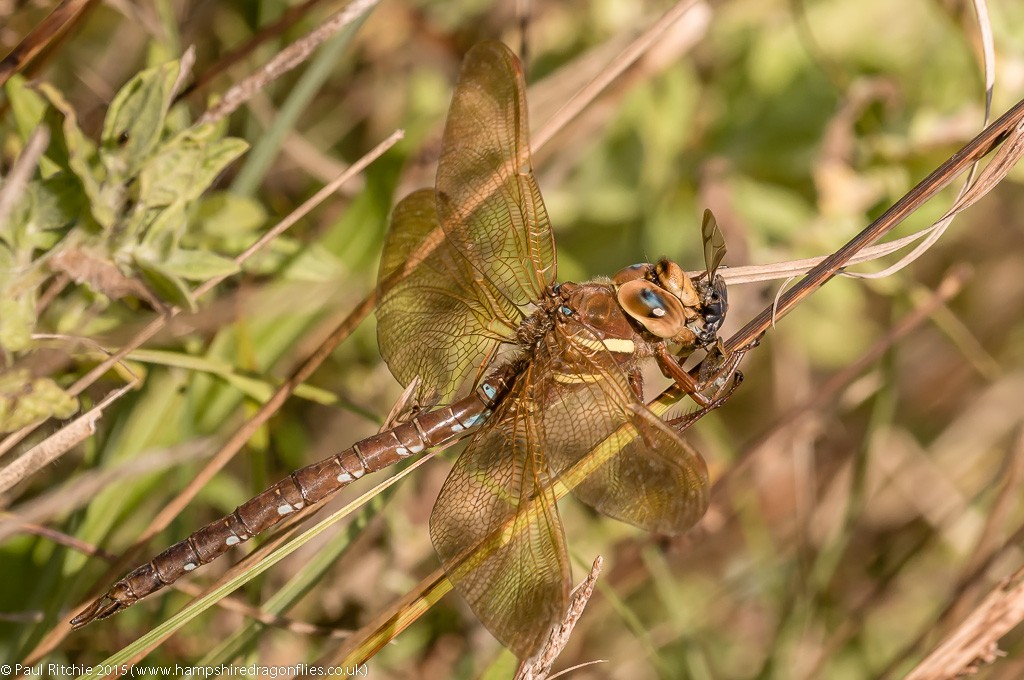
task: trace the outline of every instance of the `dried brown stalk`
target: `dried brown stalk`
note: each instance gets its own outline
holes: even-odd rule
[[[85,12],[96,4],[95,0],[64,0],[0,62],[0,88],[10,79],[10,77],[24,69],[27,64],[56,40],[65,35],[75,23],[81,19]]]
[[[1024,620],[1024,567],[998,585],[942,643],[907,676],[905,680],[940,680],[976,673],[981,665],[990,664],[1000,656],[997,641]]]
[[[306,60],[318,46],[354,22],[377,4],[380,0],[355,0],[344,8],[322,23],[316,28],[275,55],[273,59],[255,73],[244,79],[225,93],[223,99],[205,113],[199,120],[199,124],[216,122],[228,116],[268,84]]]
[[[866,351],[855,360],[815,388],[814,394],[776,419],[771,428],[757,437],[756,442],[746,448],[713,485],[712,498],[721,496],[724,489],[749,467],[752,460],[765,444],[807,415],[834,401],[845,387],[869,367],[877,363],[882,356],[916,329],[943,305],[947,303],[961,291],[972,274],[965,266],[956,267],[946,275],[931,296],[895,324]]]
[[[24,193],[24,189],[35,170],[44,151],[49,141],[49,130],[43,127],[37,127],[31,134],[24,148],[0,187],[0,233],[6,229],[6,222],[16,202]]]
[[[176,97],[176,101],[204,88],[216,77],[251,54],[259,47],[268,41],[279,37],[304,18],[309,11],[325,0],[306,0],[301,4],[287,8],[275,21],[263,27],[242,45],[230,51],[196,77],[195,81],[183,89]]]
[[[582,615],[595,587],[603,565],[603,558],[599,555],[594,561],[590,572],[581,584],[575,588],[571,594],[568,610],[561,624],[553,630],[547,642],[535,658],[521,665],[516,675],[516,680],[543,680],[549,677],[551,667],[567,643],[576,624]]]
[[[881,216],[846,244],[815,267],[795,286],[780,297],[777,305],[764,310],[726,342],[726,348],[734,351],[746,346],[761,336],[774,323],[791,311],[806,297],[834,276],[843,267],[847,265],[852,257],[900,224],[904,219],[970,167],[1012,136],[1014,149],[1006,155],[1015,159],[1020,155],[1016,148],[1020,143],[1021,126],[1024,121],[1024,100],[1022,100],[952,156],[906,194]],[[999,179],[1012,167],[999,158]],[[990,190],[994,184],[988,180],[984,191]]]
[[[132,382],[112,391],[98,404],[87,412],[82,414],[0,470],[0,493],[4,492],[50,464],[66,452],[87,439],[95,433],[95,424],[102,416],[105,408],[135,387],[136,383]]]
[[[253,418],[241,427],[187,488],[155,519],[139,539],[105,575],[98,583],[102,583],[130,566],[147,541],[169,523],[194,496],[206,481],[222,468],[264,422],[281,407],[297,386],[304,383],[331,351],[322,349],[294,372],[261,408]],[[326,186],[305,202],[236,259],[239,264],[307,214],[342,184],[361,172],[401,138],[402,132],[398,131],[361,158],[333,182]],[[123,347],[76,382],[68,391],[73,395],[83,390],[107,371],[112,365],[151,338],[182,310],[176,308],[154,320],[144,328]],[[40,642],[27,658],[26,663],[32,663],[56,648],[72,629],[66,621],[62,621]],[[30,426],[8,437],[0,447],[0,452],[11,446],[34,429]],[[197,297],[212,289],[227,277],[218,277],[199,286],[194,293]],[[335,335],[347,336],[356,323],[339,326]],[[362,310],[365,304],[356,308],[354,314],[361,312],[365,316],[372,308],[372,304]],[[15,443],[8,443],[17,436]]]

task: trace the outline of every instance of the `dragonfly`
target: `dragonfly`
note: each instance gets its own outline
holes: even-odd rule
[[[500,42],[484,42],[469,50],[461,70],[446,122],[434,188],[416,191],[396,204],[384,245],[379,273],[378,340],[382,356],[399,383],[415,386],[415,408],[402,422],[335,455],[301,469],[132,571],[70,621],[76,627],[121,611],[308,506],[320,503],[354,480],[430,448],[468,437],[436,500],[429,523],[431,540],[450,580],[489,632],[523,660],[535,655],[567,610],[572,580],[566,541],[557,506],[557,485],[572,476],[574,497],[606,515],[661,534],[678,534],[690,528],[706,511],[709,501],[707,468],[701,455],[684,440],[678,427],[657,417],[644,403],[642,365],[652,361],[705,410],[716,406],[715,398],[704,395],[709,381],[692,377],[682,364],[696,350],[721,351],[717,335],[728,308],[726,285],[717,270],[726,252],[721,232],[708,211],[702,225],[706,272],[691,277],[672,259],[627,266],[613,276],[580,283],[556,283],[556,254],[551,226],[531,165],[523,70],[517,57]],[[611,446],[614,454],[591,460],[591,451]],[[571,473],[588,461],[585,475]]]

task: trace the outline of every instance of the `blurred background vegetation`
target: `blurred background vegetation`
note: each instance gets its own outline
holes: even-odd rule
[[[340,8],[338,2],[161,2],[94,3],[8,86],[0,106],[0,166],[6,175],[28,139],[23,102],[35,102],[55,141],[69,145],[68,112],[99,149],[81,156],[108,184],[35,187],[31,230],[4,230],[3,384],[5,405],[56,415],[13,449],[21,452],[57,429],[74,408],[60,392],[154,319],[160,304],[194,305],[128,357],[141,385],[107,408],[94,436],[6,492],[0,533],[0,662],[28,659],[48,639],[47,660],[95,664],[168,618],[188,597],[171,589],[111,619],[68,635],[62,626],[83,600],[118,577],[82,546],[123,552],[279,383],[373,287],[387,215],[397,197],[431,183],[448,99],[463,53],[483,38],[521,44],[515,2],[383,2],[188,147],[210,178],[169,181],[159,159],[180,158],[183,131],[225,91]],[[830,678],[899,677],[963,618],[978,599],[1021,565],[1024,386],[1024,197],[1019,170],[956,221],[944,238],[911,267],[879,281],[836,279],[779,323],[743,364],[747,380],[729,404],[690,430],[716,481],[711,512],[689,535],[670,542],[598,516],[570,500],[561,506],[578,579],[598,553],[607,560],[596,592],[556,668],[604,658],[575,677]],[[665,254],[699,269],[699,214],[710,206],[727,236],[730,266],[828,255],[980,130],[985,106],[978,31],[969,3],[960,1],[727,0],[693,6],[633,67],[535,154],[535,167],[555,229],[561,280],[582,280]],[[337,526],[235,594],[256,607],[327,555],[282,625],[259,626],[230,652],[215,648],[250,619],[218,607],[192,621],[147,657],[149,663],[313,661],[341,644],[336,632],[358,629],[437,567],[425,526],[451,457],[429,462],[351,527]],[[379,358],[371,316],[145,550],[154,554],[286,475],[375,431],[401,391]],[[535,1],[529,4],[527,72],[534,130],[671,6],[660,1]],[[450,594],[370,661],[372,678],[508,676],[515,662],[478,624],[464,603]],[[145,70],[178,58],[194,45],[192,77],[202,85],[153,119],[128,110],[139,131],[126,141],[104,131],[120,89]],[[212,292],[192,300],[195,283],[234,270],[229,259],[398,127],[405,139]],[[997,0],[989,5],[997,60],[993,109],[998,116],[1024,93],[1024,4]],[[8,53],[53,9],[55,2],[0,1],[0,51]],[[959,264],[974,273],[958,296],[894,341],[884,339]],[[779,283],[733,287],[726,336],[771,302]],[[1008,656],[980,674],[991,679],[1024,677],[1024,639],[1015,632],[1002,641]],[[171,195],[145,200],[103,192],[146,174]],[[113,370],[78,397],[89,408],[131,376]],[[910,218],[900,234],[931,224],[953,200],[951,190]],[[240,558],[235,554],[188,579],[206,584]],[[349,487],[333,507],[369,489],[384,473]],[[132,220],[102,220],[106,200]],[[154,133],[146,149],[123,150],[148,129]],[[279,20],[285,24],[256,45],[248,42]],[[52,145],[39,169],[63,162]],[[856,360],[879,346],[879,356],[858,367]]]

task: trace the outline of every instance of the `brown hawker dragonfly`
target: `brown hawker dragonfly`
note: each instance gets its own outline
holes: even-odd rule
[[[418,403],[448,405],[423,412],[328,459],[305,467],[131,572],[71,621],[76,627],[112,615],[310,505],[319,503],[353,480],[475,430],[443,486],[430,519],[430,535],[447,574],[488,630],[522,659],[533,656],[566,612],[571,582],[570,566],[554,488],[593,451],[613,441],[615,453],[593,464],[571,491],[582,501],[605,514],[657,533],[676,534],[691,528],[708,506],[708,478],[704,462],[672,426],[656,417],[644,404],[640,364],[650,359],[703,407],[713,405],[680,362],[698,348],[713,350],[727,306],[724,280],[715,274],[726,248],[709,212],[703,226],[706,273],[692,279],[670,259],[627,267],[610,279],[555,284],[555,251],[550,224],[531,167],[523,76],[518,59],[499,42],[476,45],[466,56],[448,116],[434,190],[418,190],[395,206],[378,276],[383,294],[377,311],[380,351],[395,377],[405,385],[419,378]],[[430,238],[437,244],[405,278],[395,276]]]

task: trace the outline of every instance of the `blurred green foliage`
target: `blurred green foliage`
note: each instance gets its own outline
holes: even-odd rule
[[[127,6],[97,3],[73,33],[4,90],[0,153],[4,177],[38,124],[52,135],[39,167],[0,234],[0,430],[44,416],[67,418],[74,406],[63,391],[102,358],[91,343],[116,350],[171,303],[188,310],[126,363],[142,381],[137,391],[107,409],[94,437],[14,490],[11,512],[115,553],[127,548],[198,471],[211,448],[230,434],[372,287],[388,212],[399,196],[430,183],[451,84],[465,50],[481,38],[520,44],[511,3],[383,3],[354,31],[271,85],[223,124],[197,127],[190,122],[235,83],[324,19],[329,3],[315,7],[180,102],[174,95],[283,15],[293,3],[160,3]],[[910,269],[884,281],[835,280],[778,325],[744,363],[747,381],[727,407],[702,421],[693,434],[718,485],[707,521],[679,542],[647,536],[567,502],[561,508],[580,575],[595,554],[606,555],[606,572],[558,667],[604,658],[586,677],[775,678],[868,678],[893,665],[895,678],[962,617],[936,622],[970,566],[1024,522],[1019,490],[995,512],[1001,482],[1012,472],[1013,434],[1024,420],[1024,230],[1019,169]],[[581,280],[666,254],[699,268],[699,215],[710,206],[727,234],[730,266],[829,254],[981,129],[984,98],[975,23],[963,2],[729,1],[698,9],[535,155],[535,168],[556,230],[560,279]],[[374,430],[400,391],[378,358],[372,320],[361,325],[247,447],[147,549],[152,553],[230,509],[296,467],[335,452]],[[275,612],[337,630],[361,627],[436,567],[425,522],[447,465],[438,459],[419,471],[367,525],[351,549],[339,538],[335,564],[313,564],[314,551],[300,552],[264,576],[243,596],[264,603],[291,577],[315,576]],[[669,6],[664,2],[534,2],[529,25],[528,94],[534,130]],[[45,538],[9,528],[0,541],[0,611],[29,618],[0,623],[0,661],[21,659],[95,589],[113,582],[101,561]],[[511,664],[456,597],[449,597],[371,661],[372,674],[390,677],[507,677]],[[238,614],[217,610],[193,622],[146,659],[152,663],[311,661],[339,646],[336,639],[287,627],[247,626],[246,640],[213,650],[240,626]],[[399,126],[407,132],[401,144],[206,296],[194,298],[195,283],[236,271],[231,257]],[[47,659],[95,663],[168,618],[187,598],[173,591],[63,639]],[[967,262],[976,273],[961,295],[830,395],[821,389],[905,316],[953,264]],[[1011,106],[1024,90],[1024,8],[1008,0],[990,4],[997,59],[994,111]],[[776,285],[735,286],[726,334],[772,301]],[[47,9],[25,3],[0,21],[5,51],[37,24]],[[1024,647],[1014,634],[988,677],[1019,678]],[[975,597],[1020,564],[1009,548],[969,593]],[[113,371],[79,397],[85,409],[128,378]],[[900,234],[928,224],[947,208],[953,192],[916,213]],[[174,60],[189,44],[197,50],[191,76]],[[58,428],[51,422],[18,447],[22,451]],[[228,567],[215,563],[194,578],[202,582]],[[263,147],[261,159],[242,154],[246,145]]]

